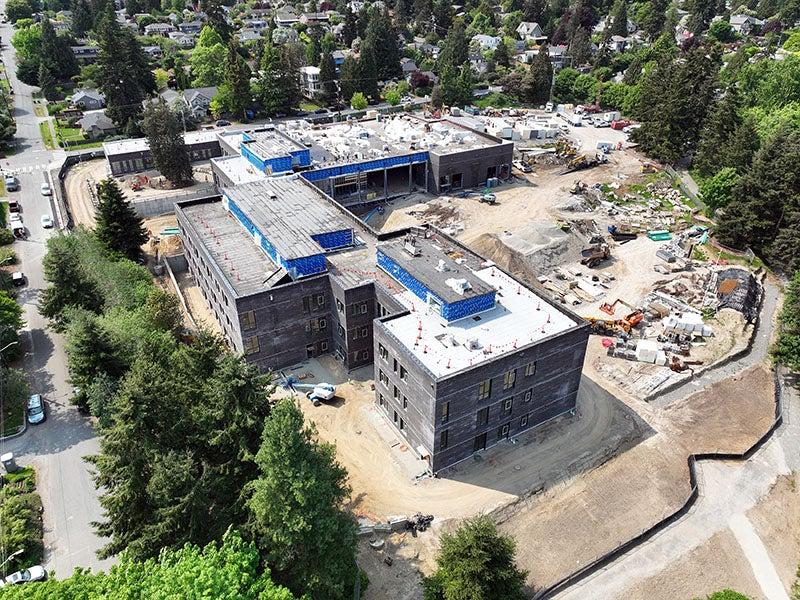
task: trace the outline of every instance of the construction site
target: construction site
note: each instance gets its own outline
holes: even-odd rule
[[[537,124],[556,117],[521,113],[517,116],[461,121],[443,131],[425,131],[422,124],[407,122],[418,151],[436,154],[436,147],[418,145],[420,136],[446,140],[457,133],[466,152],[494,147],[472,131],[482,122],[486,135],[514,141],[513,169],[502,179],[486,173],[472,181],[435,178],[411,159],[397,170],[359,171],[354,184],[339,173],[348,134],[361,149],[360,163],[410,154],[401,119],[386,125],[379,146],[374,122],[313,128],[302,122],[285,126],[281,131],[311,150],[312,167],[327,176],[306,178],[356,218],[355,239],[365,238],[366,228],[378,235],[431,225],[492,265],[496,265],[550,303],[586,320],[590,333],[574,410],[530,429],[520,430],[433,475],[429,464],[377,399],[382,382],[372,365],[352,369],[329,353],[279,370],[277,396],[296,395],[308,420],[315,422],[321,439],[335,443],[339,462],[347,469],[353,492],[349,506],[361,524],[359,564],[371,578],[365,598],[422,599],[421,576],[432,572],[440,534],[454,530],[462,518],[488,512],[517,543],[517,558],[532,590],[546,588],[632,538],[682,506],[690,490],[687,456],[707,452],[744,452],[771,428],[775,415],[774,380],[767,353],[782,295],[778,283],[762,272],[753,256],[733,253],[716,245],[702,206],[674,176],[640,156],[620,130]],[[557,597],[670,599],[703,596],[729,586],[755,598],[764,596],[732,518],[744,516],[763,541],[787,591],[794,580],[793,554],[768,542],[769,532],[798,527],[771,506],[794,499],[794,463],[788,459],[770,464],[719,465],[711,462],[702,467],[704,495],[678,536],[664,530],[666,562],[647,559],[647,546],[632,567],[614,570],[616,577],[597,576]],[[189,326],[209,325],[222,330],[192,275],[161,272],[159,283],[180,295]],[[172,214],[145,221],[158,239],[147,247],[151,257],[183,252]],[[86,165],[67,175],[66,186],[72,214],[91,214]],[[263,179],[240,157],[213,158],[208,181],[221,173],[244,182]],[[372,270],[340,260],[335,262],[354,279],[374,278]],[[724,503],[730,487],[746,488],[745,499],[729,509]],[[784,435],[769,447],[793,456],[796,449]],[[506,124],[515,130],[545,130],[521,139],[505,132]],[[132,189],[129,174],[123,182],[133,196],[151,192]],[[201,164],[196,180],[206,178]]]

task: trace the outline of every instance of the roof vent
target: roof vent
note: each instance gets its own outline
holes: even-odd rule
[[[442,272],[448,271],[449,269],[446,263],[442,258],[438,262],[436,269],[437,271]]]
[[[481,344],[477,338],[470,338],[464,345],[465,347],[470,350],[477,350],[481,348]]]
[[[405,240],[404,249],[407,252],[412,256],[421,256],[421,248],[416,245],[413,238],[408,235]]]
[[[464,293],[472,288],[471,284],[465,279],[456,279],[450,278],[445,281],[446,286],[447,285],[460,295],[464,295]]]

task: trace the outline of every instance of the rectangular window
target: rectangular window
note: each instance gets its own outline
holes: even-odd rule
[[[504,409],[505,411],[510,413],[512,409],[513,398],[507,398],[504,402]]]
[[[361,337],[366,338],[364,337],[368,337],[369,333],[369,328],[366,326],[365,326],[361,328]]]
[[[322,307],[320,306],[324,306],[325,302],[325,298],[324,294],[317,294],[316,298],[317,306]]]
[[[532,362],[528,363],[525,368],[525,376],[528,377],[534,375],[536,371],[536,367],[537,365],[536,360]]]
[[[527,427],[528,423],[528,415],[525,415],[521,417],[520,424],[521,427]]]
[[[398,362],[396,358],[394,358],[393,361],[393,372],[395,372],[395,374],[398,370]]]
[[[444,430],[440,432],[440,450],[444,450],[447,449],[449,440],[448,439],[448,430]]]
[[[398,421],[398,414],[396,410],[394,410],[393,413],[393,419],[394,423],[397,423]]]
[[[403,418],[400,418],[400,420],[399,427],[401,431],[404,431],[404,422]]]
[[[512,389],[514,387],[516,378],[516,371],[515,369],[505,373],[503,377],[503,389],[506,390]]]
[[[396,385],[394,386],[393,387],[393,396],[395,399],[399,399],[400,395],[399,391]]]
[[[307,297],[303,297],[302,301],[303,305],[303,311],[307,313],[311,311],[311,306],[312,298],[309,296],[305,296]]]
[[[336,299],[336,304],[338,312],[343,312],[344,310],[344,306],[342,302],[338,299]]]
[[[441,406],[441,423],[444,424],[448,422],[449,420],[449,402],[444,402]]]
[[[499,431],[499,437],[503,438],[508,436],[510,428],[508,424],[502,425]]]
[[[406,396],[404,395],[403,394],[402,399],[403,408],[406,409],[408,408],[408,401]]]
[[[320,344],[320,351],[323,352],[327,351],[328,349],[328,342],[326,341],[321,341]]]
[[[478,410],[477,417],[477,426],[482,426],[488,424],[488,417],[489,411],[488,407]]]
[[[344,338],[345,336],[345,331],[341,324],[338,324],[337,327],[337,331],[340,337]]]
[[[378,345],[379,351],[379,357],[385,361],[388,361],[388,350],[381,344]]]
[[[401,364],[400,367],[400,378],[403,382],[407,380],[407,370]]]
[[[527,403],[531,401],[532,397],[532,390],[527,390],[524,395],[524,402]]]
[[[384,406],[385,404],[385,400],[382,394],[379,394],[379,402],[380,406]]]
[[[483,400],[488,398],[491,394],[491,379],[480,381],[478,389],[478,400]]]
[[[383,384],[387,386],[388,386],[389,381],[387,376],[386,375],[383,371],[379,369],[379,381]]]
[[[259,341],[257,336],[252,336],[243,340],[244,352],[246,355],[250,355],[256,353],[260,351]]]
[[[369,358],[369,351],[365,349],[365,350],[362,351],[361,354],[363,360],[368,360]]]

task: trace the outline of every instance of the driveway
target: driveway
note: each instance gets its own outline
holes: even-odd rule
[[[4,43],[2,56],[14,94],[14,114],[17,122],[16,153],[0,162],[3,171],[15,173],[20,181],[20,191],[9,193],[9,197],[16,199],[22,204],[22,216],[29,233],[28,239],[16,242],[14,247],[28,282],[19,295],[26,323],[21,342],[24,355],[18,364],[28,375],[32,391],[42,393],[47,404],[48,418],[44,424],[30,427],[21,437],[0,443],[0,452],[14,452],[20,464],[34,466],[37,471],[37,487],[44,505],[45,551],[44,566],[60,577],[69,576],[76,567],[106,568],[111,561],[99,561],[94,554],[104,543],[94,532],[90,523],[103,517],[92,478],[83,457],[98,452],[98,440],[90,424],[69,403],[70,391],[63,337],[49,330],[47,321],[38,313],[37,300],[44,283],[42,265],[46,241],[55,231],[41,228],[40,217],[44,214],[54,215],[49,197],[41,196],[40,190],[48,165],[62,154],[47,150],[41,142],[38,124],[41,119],[34,115],[32,93],[35,89],[18,81],[14,73],[15,57],[9,41],[14,31],[10,24],[1,24],[0,35]],[[0,0],[0,10],[5,11],[5,0]]]

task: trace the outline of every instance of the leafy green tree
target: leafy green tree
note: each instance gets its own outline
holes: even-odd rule
[[[384,80],[393,78],[401,75],[400,59],[401,55],[398,43],[398,35],[393,25],[387,8],[382,11],[373,8],[361,48],[362,58],[365,53],[370,53],[375,63],[378,78]]]
[[[244,58],[240,55],[237,39],[233,37],[229,40],[225,66],[224,85],[227,91],[225,107],[228,112],[242,119],[246,119],[246,112],[252,101],[250,86],[250,70]]]
[[[279,581],[283,581],[296,593],[306,593],[315,598],[343,599],[355,576],[356,527],[352,517],[342,509],[342,504],[350,493],[345,469],[336,461],[334,446],[317,441],[314,426],[305,426],[301,410],[292,399],[284,399],[274,407],[264,426],[261,445],[256,458],[261,474],[250,486],[252,493],[249,503],[251,514],[250,527],[263,556],[276,573]]]
[[[359,90],[358,71],[358,60],[352,54],[345,57],[340,70],[340,77],[339,84],[341,96],[345,99],[352,98],[353,94]]]
[[[259,569],[259,554],[253,543],[244,542],[236,531],[227,531],[219,543],[210,543],[202,549],[192,544],[177,550],[167,550],[155,559],[140,561],[126,553],[121,556],[120,561],[107,572],[92,573],[87,569],[78,569],[67,579],[50,579],[44,582],[26,586],[4,587],[0,595],[4,600],[45,600],[53,598],[91,598],[95,600],[113,600],[119,598],[134,600],[147,600],[153,598],[235,598],[245,600],[296,600],[290,591],[274,583],[269,572]]]
[[[701,33],[707,29],[716,12],[717,3],[716,0],[689,0],[688,5],[688,9],[690,13],[688,22],[688,26],[691,31],[696,34]]]
[[[443,103],[449,106],[462,106],[470,104],[473,98],[473,93],[471,76],[468,65],[459,68],[448,66],[442,71],[439,84],[441,91]]]
[[[274,115],[279,112],[285,112],[297,104],[300,96],[297,81],[293,73],[291,65],[286,54],[286,50],[267,43],[262,55],[261,66],[261,75],[257,87],[258,96],[266,113]]]
[[[552,65],[549,58],[548,48],[543,44],[531,64],[525,80],[525,93],[527,100],[533,104],[541,104],[545,103],[549,100],[553,76],[553,72]]]
[[[5,7],[5,13],[8,19],[11,23],[15,23],[21,19],[30,19],[35,11],[35,7],[30,0],[7,0]]]
[[[726,207],[733,199],[733,192],[740,178],[735,169],[728,167],[724,167],[713,176],[703,181],[700,186],[700,190],[703,200],[712,214],[718,209]]]
[[[224,80],[225,75],[226,51],[224,44],[219,43],[211,46],[198,46],[193,50],[189,60],[191,71],[193,76],[192,85],[196,87],[208,87],[220,85]]]
[[[72,0],[71,4],[72,16],[72,32],[75,37],[82,38],[93,26],[93,19],[89,3],[85,0]]]
[[[494,62],[499,66],[506,67],[506,68],[510,67],[510,57],[508,47],[504,40],[502,41],[494,52],[493,57]]]
[[[114,179],[110,178],[101,181],[99,187],[96,220],[96,237],[109,251],[118,253],[130,259],[139,259],[142,255],[141,246],[148,240],[148,235],[141,218],[136,213],[130,202],[126,200],[123,193]]]
[[[0,348],[6,348],[0,355],[0,362],[8,362],[19,356],[19,330],[23,327],[22,312],[22,308],[8,292],[0,290]]]
[[[202,9],[206,14],[208,24],[219,36],[222,44],[226,43],[232,35],[232,29],[228,21],[225,13],[219,0],[202,0],[200,3]]]
[[[425,580],[424,600],[492,600],[499,598],[510,600],[523,600],[526,572],[519,570],[514,563],[515,543],[511,537],[500,534],[489,516],[479,516],[464,521],[455,533],[442,535],[440,552],[437,558],[437,569],[431,577]]]
[[[800,370],[800,271],[796,271],[792,277],[786,289],[784,302],[780,317],[781,326],[777,343],[771,348],[771,354],[776,361],[796,372]],[[794,593],[795,599],[798,594]]]
[[[367,100],[362,92],[355,92],[352,96],[350,102],[351,107],[355,110],[363,110],[367,108],[368,104]]]
[[[336,76],[335,63],[331,53],[325,53],[321,60],[320,67],[320,86],[321,84],[320,97],[321,101],[326,105],[332,105],[337,103],[339,90],[336,80]]]
[[[176,185],[184,185],[192,182],[193,178],[189,156],[186,147],[181,122],[178,116],[169,108],[165,102],[150,102],[144,114],[143,129],[146,135],[155,167],[171,182]]]
[[[637,17],[638,25],[651,41],[655,40],[662,34],[666,20],[666,15],[669,4],[669,0],[647,0],[640,8]]]
[[[73,236],[56,235],[47,240],[47,252],[43,260],[44,278],[50,285],[42,291],[39,301],[39,310],[42,315],[52,320],[59,326],[63,323],[64,311],[70,307],[76,307],[99,313],[102,303],[100,292],[93,280],[89,277],[81,261],[77,246],[78,240]]]
[[[724,20],[718,20],[711,23],[711,24],[708,30],[708,35],[721,43],[728,43],[734,41],[735,37],[735,34],[730,24]]]
[[[733,590],[729,589],[727,589],[720,591],[716,592],[707,596],[706,600],[751,600],[750,598]]]

